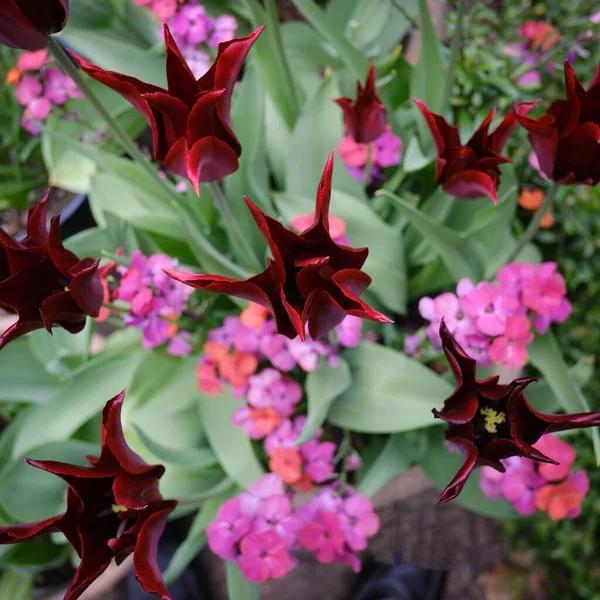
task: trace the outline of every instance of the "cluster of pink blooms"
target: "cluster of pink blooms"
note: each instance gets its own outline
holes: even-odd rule
[[[177,322],[186,307],[186,303],[193,289],[167,276],[162,270],[177,268],[177,260],[163,254],[156,254],[146,257],[138,249],[132,254],[130,266],[114,265],[105,270],[103,281],[106,303],[115,300],[129,303],[129,312],[124,319],[124,325],[140,328],[143,334],[142,343],[144,348],[151,349],[166,344],[168,353],[175,356],[186,356],[192,351],[189,342],[190,332],[180,331]],[[105,307],[101,312],[99,320],[107,319],[111,309]],[[112,288],[108,280],[109,275],[116,284]]]
[[[225,14],[214,19],[208,15],[204,7],[193,0],[183,4],[175,0],[134,0],[135,4],[147,6],[155,15],[160,22],[168,22],[172,34],[195,77],[199,78],[207,72],[213,61],[211,54],[211,49],[216,49],[221,42],[225,42],[235,38],[238,27],[237,20],[233,16]]]
[[[382,168],[394,166],[401,163],[402,140],[398,137],[389,128],[370,144],[357,143],[351,135],[346,136],[338,143],[337,152],[346,167],[348,174],[353,178],[360,181],[364,181],[366,173],[367,163],[371,163],[370,179],[369,184],[378,179],[383,179]]]
[[[458,282],[456,294],[448,292],[434,298],[422,297],[419,303],[419,310],[422,316],[430,322],[426,330],[428,336],[436,345],[441,346],[439,335],[440,322],[443,318],[451,332],[472,358],[485,367],[493,363],[511,368],[522,368],[527,362],[528,356],[527,347],[533,340],[532,326],[540,335],[547,331],[551,323],[565,321],[571,313],[571,305],[566,298],[566,284],[561,274],[556,271],[556,262],[547,262],[538,265],[524,264],[510,264],[503,267],[497,272],[497,283],[482,282],[476,285],[466,278]]]
[[[14,73],[16,86],[15,95],[18,103],[25,108],[21,121],[21,126],[33,135],[39,135],[41,131],[40,124],[45,121],[54,106],[64,106],[70,98],[83,98],[81,93],[72,80],[57,68],[47,66],[51,60],[48,56],[47,51],[43,50],[22,53],[18,58]]]
[[[480,479],[480,486],[485,495],[492,499],[506,498],[517,512],[524,515],[533,515],[537,510],[547,513],[552,520],[574,519],[581,513],[581,504],[589,489],[589,480],[585,470],[571,471],[576,457],[575,449],[568,443],[553,435],[545,435],[533,447],[561,464],[540,463],[521,457],[512,457],[501,461],[507,470],[503,473],[487,466],[482,468]]]
[[[295,549],[305,548],[314,552],[318,561],[324,563],[338,562],[349,565],[358,573],[361,564],[356,552],[365,550],[368,539],[379,530],[379,520],[370,501],[347,487],[343,492],[327,486],[309,503],[294,510],[291,493],[286,488],[282,479],[277,474],[267,474],[250,486],[248,491],[225,502],[220,508],[216,518],[207,529],[208,544],[212,551],[223,559],[235,561],[248,581],[260,583],[283,577],[296,566],[297,560],[291,553]]]

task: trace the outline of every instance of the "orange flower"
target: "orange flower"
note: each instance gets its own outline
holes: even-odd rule
[[[208,396],[214,396],[222,394],[224,392],[224,388],[223,384],[218,377],[217,372],[215,367],[207,363],[203,363],[198,366],[196,372],[198,389]]]
[[[106,279],[102,278],[101,282],[103,290],[103,304],[110,303],[110,290]],[[110,314],[110,309],[104,306],[101,306],[98,316],[95,319],[96,322],[104,322],[109,318]]]
[[[518,204],[523,208],[527,210],[534,211],[538,210],[542,204],[545,197],[544,192],[540,189],[523,189],[520,194],[518,200]]]
[[[258,366],[258,358],[253,354],[236,351],[232,354],[224,356],[219,365],[219,370],[222,377],[230,382],[235,387],[245,385],[247,378],[251,375],[255,373]]]
[[[19,83],[21,79],[21,71],[18,67],[14,67],[8,70],[6,75],[5,82],[8,85],[15,85]]]
[[[272,433],[282,422],[282,418],[272,407],[261,409],[250,409],[249,417],[253,422],[261,436],[266,436]]]
[[[249,306],[240,314],[240,321],[244,326],[255,329],[258,332],[269,314],[269,310],[254,302],[250,302]]]
[[[295,490],[302,492],[310,492],[313,488],[313,482],[311,477],[308,472],[304,472],[301,477],[294,485]]]
[[[536,497],[536,503],[538,508],[542,511],[547,512],[551,519],[555,521],[561,520],[566,518],[569,512],[580,507],[584,496],[571,481],[565,481],[561,483],[546,485],[539,490]]]
[[[269,469],[274,473],[280,476],[285,483],[290,484],[296,484],[302,477],[302,459],[299,450],[295,448],[276,448],[272,453],[269,464]]]
[[[178,330],[177,320],[178,316],[175,312],[170,311],[161,316],[165,317],[169,322],[169,328],[167,334],[168,339],[172,338],[177,334]]]
[[[211,341],[207,341],[203,347],[204,352],[208,359],[219,364],[221,363],[228,354],[228,344],[224,343],[219,343]]]
[[[540,221],[540,227],[546,229],[550,228],[554,225],[555,220],[551,212],[547,211],[542,217]]]

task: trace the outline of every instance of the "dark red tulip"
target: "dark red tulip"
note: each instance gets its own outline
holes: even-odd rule
[[[358,80],[356,99],[340,98],[334,100],[343,111],[346,134],[352,136],[357,143],[368,143],[376,139],[385,131],[388,121],[385,107],[377,95],[375,85],[375,65],[371,63],[366,82],[364,88]]]
[[[500,164],[513,162],[508,158],[500,154],[517,124],[516,115],[512,112],[506,116],[493,133],[489,133],[489,127],[495,115],[494,108],[465,145],[461,144],[458,128],[449,125],[443,117],[430,111],[422,101],[413,99],[425,118],[434,140],[437,151],[437,157],[435,181],[443,186],[445,191],[456,198],[471,199],[487,196],[497,204],[497,189],[500,183]],[[533,105],[522,104],[522,110],[527,112]]]
[[[31,465],[58,476],[68,484],[67,507],[64,514],[36,523],[5,527],[0,527],[0,544],[12,544],[51,532],[62,531],[81,559],[80,565],[63,600],[75,600],[104,572],[114,558],[119,565],[132,552],[136,577],[146,592],[158,595],[165,600],[171,600],[157,563],[157,544],[166,524],[168,516],[178,502],[163,500],[157,483],[164,472],[164,466],[147,464],[128,447],[124,437],[121,422],[121,407],[125,395],[124,391],[107,403],[102,414],[102,445],[100,458],[88,457],[91,467],[82,467],[54,461],[27,460]]]
[[[359,296],[371,282],[371,278],[360,270],[368,255],[367,248],[355,249],[335,243],[329,233],[329,211],[334,154],[330,154],[317,191],[316,210],[313,224],[299,234],[287,229],[276,220],[264,213],[246,197],[246,202],[258,227],[267,241],[273,257],[267,260],[267,267],[265,271],[244,281],[213,275],[195,275],[183,272],[165,271],[171,277],[193,287],[211,292],[229,295],[250,300],[270,310],[275,318],[278,332],[290,338],[298,336],[304,340],[306,325],[313,340],[334,329],[348,314],[380,322],[391,322],[388,318],[360,300]]]
[[[60,217],[56,216],[51,220],[49,233],[46,230],[47,195],[37,206],[29,211],[26,238],[16,241],[0,228],[0,307],[9,312],[18,314],[19,319],[0,336],[0,349],[10,341],[36,329],[45,328],[51,333],[51,329],[55,324],[73,333],[81,331],[85,325],[87,316],[97,317],[102,303],[103,293],[100,277],[97,272],[99,261],[91,258],[79,259],[76,255],[64,248],[60,236]]]
[[[233,89],[247,54],[263,30],[264,26],[255,31],[248,36],[219,44],[218,55],[210,70],[199,79],[195,78],[165,25],[166,63],[168,90],[141,81],[123,74],[104,70],[79,57],[73,56],[87,74],[122,95],[145,117],[152,129],[155,159],[164,163],[165,167],[174,173],[189,179],[198,194],[200,182],[210,182],[219,180],[237,170],[242,148],[230,125],[230,106]]]
[[[45,48],[48,43],[48,35],[61,31],[66,23],[69,11],[69,0],[0,0],[0,44],[20,49],[35,50]]]
[[[503,473],[505,469],[500,460],[514,456],[519,456],[536,461],[558,464],[552,459],[544,455],[533,446],[544,434],[573,429],[590,427],[600,425],[600,412],[559,415],[540,413],[530,406],[523,392],[526,386],[536,380],[531,377],[521,377],[506,385],[498,383],[498,375],[481,381],[476,376],[476,362],[467,355],[442,321],[440,332],[444,352],[454,375],[456,386],[454,393],[446,400],[441,411],[433,410],[434,416],[449,423],[445,439],[461,452],[464,462],[456,475],[440,496],[439,503],[447,502],[458,496],[471,473],[477,466],[488,465]]]
[[[595,185],[600,181],[600,64],[587,91],[583,87],[577,78],[569,62],[565,62],[564,74],[567,99],[553,102],[545,115],[538,119],[529,118],[518,106],[514,108],[519,122],[529,133],[529,140],[538,159],[540,168],[547,177],[561,184],[572,184],[576,183]]]

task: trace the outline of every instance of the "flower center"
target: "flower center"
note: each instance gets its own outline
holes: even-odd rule
[[[493,410],[495,409],[489,407],[485,407],[480,409],[480,413],[484,418],[484,429],[489,433],[494,434],[498,433],[498,425],[502,424],[506,422],[506,413],[499,411]]]
[[[123,512],[127,512],[129,509],[121,505],[117,504],[112,504],[112,511],[117,514]]]

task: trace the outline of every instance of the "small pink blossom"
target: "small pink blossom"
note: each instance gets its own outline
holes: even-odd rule
[[[300,533],[300,541],[304,547],[314,552],[318,561],[322,563],[331,563],[344,551],[345,538],[341,528],[340,521],[337,514],[330,512],[322,512],[315,520],[304,525]]]
[[[235,38],[237,32],[238,26],[237,20],[231,15],[224,14],[215,19],[213,26],[213,30],[207,44],[213,48],[217,48],[220,43],[229,41]]]
[[[48,60],[48,53],[46,49],[42,49],[35,51],[27,51],[22,53],[18,58],[16,64],[17,68],[21,71],[39,71]]]
[[[260,533],[250,533],[241,540],[240,547],[240,556],[238,560],[238,565],[244,576],[249,582],[263,583],[271,579],[283,578],[298,562],[288,553],[280,536],[273,529]]]
[[[357,317],[350,315],[344,318],[344,319],[336,329],[338,340],[341,346],[348,348],[356,347],[361,343],[363,320]]]
[[[302,457],[305,462],[305,470],[310,476],[313,481],[317,483],[323,483],[330,477],[334,470],[332,462],[336,452],[336,445],[332,442],[319,442],[314,438],[300,447]]]
[[[483,283],[464,295],[460,300],[460,304],[466,314],[474,320],[477,327],[483,334],[490,336],[495,336],[503,334],[505,330],[507,318],[518,310],[519,306],[519,301],[515,298],[503,295],[500,291],[497,286],[489,283]]]
[[[33,101],[41,96],[43,89],[42,83],[37,79],[31,76],[27,76],[22,78],[15,91],[15,95],[19,105],[26,106],[30,105]]]
[[[225,560],[233,560],[239,555],[237,547],[239,540],[250,531],[251,521],[247,515],[243,514],[240,508],[240,503],[238,499],[229,499],[222,504],[218,511],[216,519],[208,526],[207,531],[208,545],[213,552]]]
[[[568,443],[553,435],[544,435],[533,446],[543,454],[557,461],[560,464],[540,463],[538,467],[538,471],[543,478],[548,481],[558,481],[567,477],[575,461],[576,455],[575,449]]]
[[[513,315],[508,318],[505,331],[503,335],[494,339],[489,349],[489,356],[494,363],[505,365],[510,368],[521,368],[527,363],[528,355],[526,346],[533,341],[533,335],[530,330],[530,321],[525,315]]]
[[[247,398],[248,404],[255,408],[272,408],[283,417],[289,417],[294,411],[295,407],[301,400],[303,393],[301,386],[294,380],[284,375],[276,369],[267,368],[257,374],[250,377]]]
[[[379,530],[380,524],[380,520],[373,510],[373,505],[368,499],[356,493],[343,501],[343,511],[340,516],[341,527],[347,544],[351,550],[356,551],[365,550],[368,542],[367,538],[376,534]]]
[[[62,74],[59,69],[52,68],[45,70],[43,75],[44,79],[44,96],[54,105],[64,105],[70,98],[83,98],[82,94],[71,79],[67,76]]]
[[[550,315],[559,308],[566,294],[566,285],[563,278],[560,274],[555,273],[546,278],[543,278],[536,274],[522,292],[522,300],[524,305],[531,310],[541,315]]]
[[[290,499],[284,495],[275,495],[264,499],[261,503],[256,516],[253,522],[252,529],[253,533],[261,533],[272,530],[276,532],[281,538],[286,549],[291,549],[295,546],[299,530],[302,525],[299,519],[293,515],[293,507]]]
[[[590,18],[590,22],[594,24],[596,24],[600,23],[600,10],[591,15]]]

